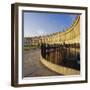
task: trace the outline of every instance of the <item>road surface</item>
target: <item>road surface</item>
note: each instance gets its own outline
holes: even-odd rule
[[[29,51],[24,51],[24,60],[23,64],[24,62],[23,67],[23,71],[24,77],[33,77],[46,76],[50,76],[61,75],[57,73],[50,70],[46,67],[40,62],[40,49],[34,49]]]

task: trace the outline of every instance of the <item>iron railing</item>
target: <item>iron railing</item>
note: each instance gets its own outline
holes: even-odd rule
[[[42,44],[41,45],[41,54],[44,59],[58,65],[61,65],[67,67],[73,68],[79,70],[80,70],[80,45],[76,43],[72,44],[64,44],[66,43],[60,44],[55,44],[51,45],[44,43]]]

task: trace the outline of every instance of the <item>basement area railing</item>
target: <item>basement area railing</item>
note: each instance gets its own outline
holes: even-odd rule
[[[46,60],[52,63],[63,66],[71,68],[78,70],[80,70],[80,44],[76,43],[72,44],[64,44],[66,43],[60,44],[54,44],[52,45],[44,43],[42,44],[41,45],[41,56]]]

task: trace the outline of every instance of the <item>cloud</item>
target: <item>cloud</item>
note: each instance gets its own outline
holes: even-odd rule
[[[39,29],[35,30],[31,29],[33,30],[27,30],[27,31],[24,35],[24,37],[31,37],[38,36],[47,35],[49,33],[47,32],[43,29]]]
[[[42,36],[43,35],[47,35],[48,34],[44,29],[41,29],[37,30],[37,35]]]

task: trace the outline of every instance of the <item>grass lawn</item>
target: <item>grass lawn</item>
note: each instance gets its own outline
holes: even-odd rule
[[[33,49],[40,48],[40,46],[34,45],[24,45],[24,50],[28,50]]]

